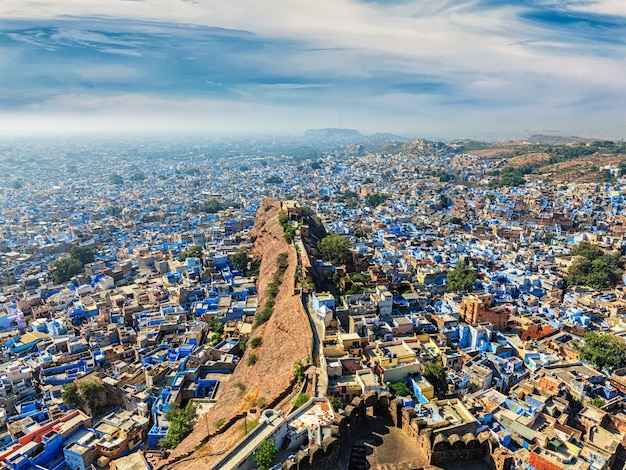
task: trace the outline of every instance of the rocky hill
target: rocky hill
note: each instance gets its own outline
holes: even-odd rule
[[[281,202],[274,199],[265,198],[257,213],[253,230],[254,244],[251,255],[262,260],[258,282],[259,304],[257,312],[261,311],[268,298],[268,286],[278,268],[278,258],[281,253],[288,253],[288,263],[272,314],[268,321],[254,330],[250,338],[262,337],[261,345],[256,348],[248,347],[229,381],[219,384],[222,388],[215,406],[205,415],[200,417],[194,430],[171,454],[168,460],[160,462],[159,467],[164,467],[189,470],[211,468],[227,450],[231,448],[243,435],[243,415],[251,409],[266,406],[276,407],[283,397],[292,391],[294,384],[293,363],[298,360],[303,360],[311,354],[312,334],[298,295],[294,295],[294,278],[297,262],[295,248],[284,240],[282,228],[277,220]],[[249,365],[250,354],[255,354],[258,358],[254,365]]]

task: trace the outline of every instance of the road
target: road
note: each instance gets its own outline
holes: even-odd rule
[[[328,386],[328,378],[324,362],[322,357],[323,351],[322,342],[325,336],[325,327],[322,321],[318,320],[317,316],[313,310],[311,303],[311,297],[304,292],[301,296],[301,302],[308,319],[312,333],[312,361],[317,378],[315,381],[315,397],[325,397]],[[296,237],[295,241],[299,247],[300,258],[306,250],[300,237]],[[302,258],[299,263],[302,265]]]

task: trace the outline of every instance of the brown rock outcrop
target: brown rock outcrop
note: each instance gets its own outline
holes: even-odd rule
[[[205,416],[201,417],[193,432],[172,452],[169,459],[157,466],[189,470],[209,468],[242,437],[240,428],[235,425],[218,433],[216,423],[231,423],[236,416],[246,412],[261,399],[268,405],[272,404],[293,386],[293,365],[295,361],[304,359],[311,354],[312,333],[298,295],[294,295],[294,278],[297,262],[295,248],[284,240],[282,228],[278,222],[280,202],[266,197],[257,213],[253,230],[254,244],[251,255],[262,261],[257,285],[260,311],[268,298],[267,289],[278,267],[279,253],[288,252],[288,266],[284,274],[281,287],[275,301],[274,312],[267,322],[254,330],[250,339],[258,336],[262,337],[261,346],[252,351],[249,346],[228,382],[221,384],[222,390],[216,404]],[[254,366],[247,365],[251,352],[259,356]]]

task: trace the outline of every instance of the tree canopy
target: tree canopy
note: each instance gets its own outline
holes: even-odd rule
[[[253,458],[255,462],[258,466],[258,470],[267,470],[273,466],[275,462],[278,450],[275,446],[275,438],[268,438],[263,441],[259,446],[254,453]]]
[[[73,246],[70,250],[70,254],[72,258],[77,259],[83,266],[86,264],[93,263],[95,259],[95,250],[84,246],[80,246],[76,245],[78,246]]]
[[[374,193],[370,194],[365,195],[365,204],[370,207],[375,207],[380,205],[387,201],[387,200],[389,196],[385,194],[379,193]]]
[[[144,181],[146,178],[145,174],[139,171],[137,171],[130,176],[130,180],[133,181]]]
[[[196,416],[196,407],[190,401],[185,408],[173,407],[168,410],[165,414],[165,418],[169,423],[169,427],[166,436],[158,442],[162,448],[174,448],[186,437],[190,434],[194,427]]]
[[[76,382],[72,382],[67,384],[63,388],[62,397],[63,403],[66,408],[78,408],[82,402],[82,398],[79,393],[78,386]]]
[[[595,397],[589,401],[590,404],[596,407],[601,408],[605,406],[606,405],[606,401],[599,397]]]
[[[224,209],[226,206],[216,199],[212,198],[203,203],[200,207],[199,211],[211,214],[216,213]]]
[[[273,175],[265,179],[265,183],[268,184],[281,184],[284,182],[282,178],[280,176],[276,175]]]
[[[500,178],[498,185],[501,186],[520,186],[526,183],[524,175],[530,172],[523,168],[518,168],[506,167],[501,171]]]
[[[69,281],[74,276],[82,271],[83,265],[78,259],[71,257],[63,257],[55,260],[50,263],[50,275],[54,283],[63,283]]]
[[[582,256],[586,258],[590,261],[593,261],[603,256],[604,252],[600,247],[594,244],[587,242],[581,242],[572,249],[570,253],[573,256]]]
[[[580,358],[591,364],[599,370],[607,369],[609,371],[626,366],[626,343],[619,338],[611,334],[607,333],[588,332],[584,336],[585,344],[579,348]]]
[[[606,254],[599,246],[586,242],[581,242],[571,250],[570,254],[577,257],[572,262],[568,270],[568,276],[567,281],[569,285],[585,285],[595,289],[599,289],[613,287],[619,283],[624,273],[623,268],[624,264],[622,258],[619,253],[611,254]]]
[[[296,398],[293,404],[294,408],[299,408],[310,400],[310,396],[307,394],[303,392],[301,392]]]
[[[437,394],[442,393],[447,391],[447,373],[445,368],[440,363],[436,362],[428,362],[421,374],[432,384]]]
[[[241,248],[234,253],[230,255],[230,260],[236,270],[243,274],[245,274],[248,268],[248,258],[247,251],[245,248]]]
[[[466,291],[471,291],[476,280],[476,270],[468,265],[464,259],[460,259],[454,268],[447,273],[447,290],[451,292]]]
[[[50,263],[50,274],[51,278],[54,283],[61,283],[69,281],[74,276],[82,271],[85,264],[93,263],[95,259],[95,250],[84,246],[73,246],[70,250],[70,257],[64,257],[56,259]]]
[[[434,173],[434,177],[438,177],[440,182],[448,182],[453,180],[454,179],[454,175],[444,170],[439,170]]]
[[[393,393],[397,396],[399,397],[403,397],[410,396],[411,394],[410,389],[402,382],[394,382],[392,383],[388,383],[388,386]]]
[[[331,234],[323,238],[317,245],[321,259],[329,262],[335,265],[340,265],[344,264],[348,261],[350,253],[351,244],[348,238],[335,234]]]
[[[190,257],[197,258],[201,258],[202,256],[202,250],[203,252],[202,246],[198,245],[192,245],[188,250],[181,252],[178,256],[178,260],[182,262],[183,261]]]
[[[124,180],[122,176],[116,173],[115,174],[111,174],[109,177],[109,183],[112,184],[118,185],[122,185]]]
[[[65,407],[71,409],[78,408],[87,413],[93,415],[98,414],[104,411],[109,407],[106,398],[104,385],[95,379],[91,381],[71,382],[64,386],[62,394],[62,399]]]

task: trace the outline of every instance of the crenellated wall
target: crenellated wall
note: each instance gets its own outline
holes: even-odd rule
[[[472,421],[436,429],[429,427],[425,419],[419,416],[415,409],[402,406],[402,401],[387,393],[383,393],[378,397],[374,392],[356,398],[344,408],[343,413],[336,415],[331,428],[331,437],[326,439],[321,447],[316,447],[298,453],[293,460],[282,465],[284,470],[303,470],[325,468],[331,468],[337,460],[341,443],[351,435],[352,430],[356,429],[365,421],[367,408],[372,407],[375,416],[385,416],[391,419],[395,427],[400,429],[413,439],[430,465],[437,465],[454,460],[484,460],[496,470],[509,470],[513,461],[512,456],[506,448],[500,447],[496,438],[488,430],[477,434],[477,421]]]

